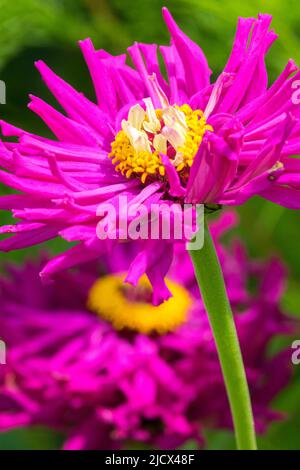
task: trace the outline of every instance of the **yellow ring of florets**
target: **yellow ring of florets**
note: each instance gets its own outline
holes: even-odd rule
[[[120,172],[129,179],[133,175],[140,177],[143,184],[145,183],[148,176],[159,175],[162,177],[165,175],[165,170],[158,152],[151,153],[144,151],[136,152],[130,143],[129,139],[123,130],[120,130],[111,146],[112,150],[109,156],[111,158],[114,165],[116,164],[115,169]]]
[[[188,291],[180,285],[167,279],[167,284],[173,295],[173,297],[158,306],[154,306],[150,303],[143,301],[130,301],[124,292],[124,289],[135,289],[135,287],[124,284],[124,275],[107,275],[97,280],[92,287],[89,292],[87,305],[90,310],[96,313],[105,320],[111,323],[115,329],[120,330],[127,328],[145,334],[157,333],[162,334],[173,331],[187,320],[188,311],[192,303],[192,299]],[[144,276],[139,281],[138,288],[148,290],[151,288],[148,278]]]
[[[125,132],[122,130],[119,131],[111,145],[111,151],[109,155],[116,170],[120,172],[128,178],[135,176],[140,178],[142,183],[145,183],[148,177],[154,176],[160,178],[165,177],[165,169],[158,151],[149,152],[145,151],[137,152],[131,144]],[[185,142],[183,146],[177,149],[177,153],[180,154],[180,163],[175,166],[177,171],[180,172],[191,167],[195,156],[202,141],[204,134],[207,130],[213,131],[213,127],[206,123],[206,119],[201,110],[192,110],[188,104],[174,107],[184,113],[188,129]],[[162,116],[162,110],[158,109],[156,115],[160,120]]]
[[[183,105],[177,108],[184,113],[186,118],[186,123],[189,129],[187,133],[186,140],[184,146],[177,149],[177,153],[181,153],[183,161],[176,168],[178,172],[179,172],[186,168],[190,168],[192,166],[194,158],[202,141],[204,134],[207,130],[213,131],[213,127],[206,123],[206,118],[201,110],[197,110],[193,111],[188,104]]]

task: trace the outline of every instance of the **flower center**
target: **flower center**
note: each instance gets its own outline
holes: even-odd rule
[[[144,99],[145,110],[138,104],[130,108],[127,120],[122,120],[122,130],[119,131],[111,145],[111,151],[109,155],[116,169],[128,178],[133,177],[139,177],[142,183],[159,179],[163,180],[165,176],[165,168],[162,162],[161,155],[166,155],[175,167],[182,181],[186,181],[188,173],[206,131],[213,131],[212,127],[207,124],[205,116],[201,110],[192,110],[189,105],[185,104],[181,106],[172,106],[165,102],[162,109],[155,109],[151,97]]]
[[[126,328],[145,334],[157,333],[162,334],[173,331],[187,320],[188,311],[192,303],[192,299],[188,291],[180,285],[167,279],[167,284],[174,296],[159,306],[153,306],[150,301],[151,297],[151,287],[147,277],[143,276],[136,287],[124,283],[124,275],[107,275],[97,280],[89,291],[87,307],[112,324],[118,330]]]

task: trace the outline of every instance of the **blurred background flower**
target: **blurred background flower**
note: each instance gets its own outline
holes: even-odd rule
[[[135,40],[147,42],[167,42],[167,32],[161,20],[161,7],[166,3],[185,32],[203,47],[215,76],[221,71],[229,53],[238,16],[256,16],[259,11],[274,14],[273,26],[279,36],[267,59],[271,80],[282,70],[288,58],[293,57],[299,64],[300,54],[299,43],[300,5],[296,0],[290,0],[288,5],[280,0],[243,2],[235,0],[213,0],[206,2],[199,0],[172,0],[165,2],[159,0],[146,0],[134,3],[127,0],[48,0],[19,0],[15,2],[0,0],[0,79],[5,81],[7,89],[7,105],[1,105],[2,117],[18,126],[47,135],[47,130],[33,113],[25,109],[29,93],[33,93],[53,104],[51,97],[43,86],[33,65],[34,60],[43,59],[57,72],[78,89],[85,90],[89,87],[90,98],[93,98],[91,83],[79,49],[76,44],[77,40],[90,36],[97,48],[104,48],[117,53],[122,51]],[[251,256],[280,255],[289,269],[289,285],[281,301],[285,310],[295,315],[300,314],[300,251],[298,247],[300,221],[298,214],[255,198],[239,209],[241,223],[236,230],[247,246]],[[299,392],[300,388],[300,368],[295,367],[295,377],[293,382],[276,400],[277,407],[289,413],[289,420],[274,424],[260,442],[262,448],[299,448],[300,418]],[[39,431],[19,431],[0,436],[0,448],[44,448],[56,446],[58,437]],[[226,448],[232,445],[231,434],[211,432],[207,437],[208,447]],[[21,261],[29,255],[37,254],[38,248],[2,256],[0,268],[3,260]],[[56,240],[47,245],[47,250],[56,253],[62,249],[64,242]],[[4,219],[1,223],[9,223],[10,217],[1,215]]]
[[[209,323],[199,295],[191,261],[183,246],[179,245],[169,277],[174,296],[158,308],[151,305],[151,288],[141,280],[137,287],[129,286],[124,288],[120,275],[126,270],[134,255],[135,246],[123,244],[119,245],[112,255],[100,258],[99,263],[84,265],[76,272],[64,272],[50,285],[41,287],[39,275],[41,260],[35,263],[26,263],[20,268],[10,264],[0,282],[0,332],[7,346],[7,364],[0,368],[0,432],[23,426],[43,425],[62,433],[65,449],[81,450],[126,448],[130,443],[166,449],[189,445],[202,447],[206,445],[205,434],[210,429],[232,429],[231,418],[220,368]],[[281,312],[279,303],[285,284],[285,269],[277,258],[264,263],[250,261],[240,242],[236,240],[226,250],[217,242],[217,248],[222,265],[230,301],[234,312],[251,394],[257,433],[264,433],[271,422],[284,417],[271,407],[271,402],[290,381],[292,373],[289,348],[281,349],[270,355],[270,345],[279,337],[291,335],[295,330],[295,323]],[[235,222],[234,213],[226,213],[210,227],[216,240]],[[118,331],[102,318],[112,320]],[[88,309],[89,304],[96,308],[96,314]],[[250,289],[251,280],[256,286]]]

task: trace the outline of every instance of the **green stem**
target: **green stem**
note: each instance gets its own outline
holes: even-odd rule
[[[189,251],[194,267],[197,280],[206,309],[212,329],[220,361],[234,424],[237,446],[241,450],[256,450],[256,441],[251,403],[247,381],[240,348],[232,312],[227,295],[221,267],[216,252],[215,247],[205,219],[204,234],[204,244],[202,249]]]

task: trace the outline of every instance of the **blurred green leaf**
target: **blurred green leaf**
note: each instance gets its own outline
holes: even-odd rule
[[[0,450],[53,450],[57,449],[61,447],[62,441],[61,437],[57,434],[48,430],[38,427],[34,427],[29,429],[18,429],[8,432],[4,434],[0,434]]]

